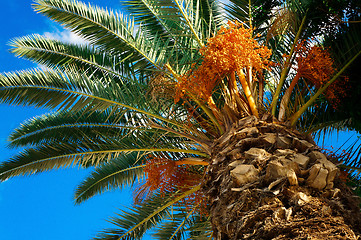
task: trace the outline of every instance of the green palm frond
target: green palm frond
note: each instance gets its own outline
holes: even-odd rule
[[[76,1],[66,0],[38,0],[34,6],[35,10],[60,23],[101,49],[112,55],[118,56],[121,58],[127,58],[134,63],[136,63],[137,69],[144,68],[162,69],[162,65],[166,60],[165,52],[168,45],[155,36],[152,40],[148,38],[141,32],[141,28],[136,29],[133,21],[129,18],[122,16],[121,14],[112,12]]]
[[[212,229],[209,217],[195,215],[191,217],[188,230],[189,232],[189,238],[187,239],[196,240],[204,240],[208,239],[211,240],[212,238]]]
[[[76,71],[70,71],[66,74],[59,71],[43,71],[34,69],[36,70],[31,70],[4,74],[0,76],[0,83],[1,101],[9,104],[30,106],[31,105],[39,107],[59,108],[61,109],[65,108],[74,110],[83,108],[86,106],[95,106],[99,109],[105,109],[115,103],[115,99],[114,92],[110,93],[105,91],[106,86],[100,81],[95,81],[84,74],[76,73]],[[95,96],[98,94],[104,96]]]
[[[127,114],[125,110],[115,111],[111,108],[109,108],[104,111],[99,112],[99,111],[92,112],[82,111],[74,113],[67,110],[57,112],[43,115],[29,120],[13,131],[9,137],[10,147],[23,147],[29,145],[39,145],[51,142],[72,142],[82,138],[82,136],[87,136],[87,138],[94,139],[102,138],[102,136],[106,136],[109,138],[123,138],[120,136],[126,136],[129,134],[136,134],[136,132],[144,131],[155,132],[157,130],[144,126],[140,119],[137,119],[137,115],[134,116]]]
[[[176,214],[173,214],[172,219],[170,222],[166,221],[160,225],[157,229],[155,234],[152,235],[153,238],[163,240],[163,239],[172,240],[178,240],[185,239],[183,231],[177,231],[178,227],[183,223],[182,219],[180,219],[180,216],[173,216]],[[182,214],[177,214],[180,215],[184,215]]]
[[[361,169],[361,139],[358,135],[357,139],[352,142],[351,143],[347,148],[346,147],[342,153],[341,154],[341,149],[339,149],[335,153],[340,155],[338,160],[342,163],[341,168],[343,168],[349,171],[353,177],[360,179]]]
[[[60,42],[60,41],[43,37],[39,35],[32,35],[19,38],[13,39],[10,44],[13,48],[11,50],[16,56],[23,57],[51,68],[56,68],[64,70],[62,67],[70,66],[77,69],[80,71],[87,71],[93,74],[97,73],[101,76],[110,74],[114,82],[120,79],[125,79],[121,76],[128,72],[129,66],[124,65],[127,59],[122,59],[118,57],[111,56],[93,47],[86,45],[79,45]]]
[[[198,1],[193,1],[194,8],[198,15],[199,15],[201,27],[200,28],[203,36],[207,39],[215,35],[218,29],[224,24],[223,19],[224,21],[224,18],[222,14],[222,7],[218,1],[216,0],[196,0]]]
[[[194,9],[193,2],[193,0],[173,0],[176,9],[181,18],[176,18],[182,21],[180,23],[185,29],[189,30],[184,33],[187,34],[190,39],[194,39],[199,47],[202,47],[204,44],[206,39],[204,38],[207,36],[202,36],[201,32],[201,19],[199,15],[198,9]]]
[[[138,206],[136,206],[128,211],[127,212],[123,211],[123,214],[119,214],[118,217],[113,217],[111,220],[112,223],[118,227],[118,229],[112,229],[106,230],[101,233],[94,239],[98,240],[123,239],[138,239],[142,237],[148,229],[153,227],[166,218],[169,214],[170,209],[174,204],[200,189],[200,185],[192,189],[187,191],[184,193],[165,196],[162,196],[158,194],[155,194],[150,198],[142,203]]]
[[[96,166],[103,163],[112,161],[122,155],[128,154],[132,152],[142,154],[163,152],[184,154],[198,155],[205,157],[208,155],[197,149],[200,148],[192,142],[181,137],[172,135],[173,133],[166,130],[160,129],[156,131],[149,128],[143,128],[127,126],[127,121],[120,125],[113,126],[109,129],[119,128],[123,132],[114,132],[108,135],[110,122],[105,124],[97,123],[83,123],[83,125],[75,122],[77,115],[69,116],[65,111],[65,117],[61,118],[63,114],[42,117],[33,120],[23,126],[24,131],[20,129],[14,133],[14,144],[29,145],[35,145],[35,147],[26,149],[21,153],[10,160],[2,163],[0,169],[0,179],[4,180],[12,176],[33,174],[53,169],[78,165],[84,167]],[[89,120],[104,120],[107,114],[96,113],[90,115]],[[79,117],[87,119],[88,114],[84,114],[80,113]],[[113,120],[117,117],[115,115],[111,118],[107,117],[106,121]],[[66,120],[72,124],[62,123],[61,120]],[[49,129],[42,129],[45,125]],[[58,131],[60,127],[63,131]],[[134,124],[133,119],[130,120]]]
[[[92,165],[96,165],[105,159],[110,159],[116,157],[120,154],[113,150],[103,150],[95,151],[97,150],[81,149],[79,145],[75,150],[73,145],[68,145],[64,143],[60,145],[46,146],[35,148],[31,148],[23,151],[9,160],[1,163],[0,168],[0,179],[3,181],[14,176],[35,174],[53,169],[58,169],[62,167],[68,167],[79,164],[84,166],[92,164]]]
[[[194,45],[201,47],[204,45],[205,41],[205,36],[201,36],[201,20],[199,14],[193,7],[193,0],[173,0],[173,4],[175,5],[174,9],[180,17],[173,19],[180,22],[178,23],[182,26],[184,33],[182,34],[185,34],[191,39],[195,40],[196,43]]]
[[[348,118],[349,119],[331,120],[327,121],[317,124],[313,124],[311,129],[309,129],[309,132],[313,133],[314,138],[317,139],[323,139],[323,141],[332,133],[337,133],[343,131],[348,131],[348,127],[352,121],[352,119]]]
[[[106,109],[111,106],[136,112],[141,115],[155,119],[184,128],[182,125],[173,120],[168,118],[166,113],[162,111],[163,107],[153,103],[147,94],[139,95],[139,92],[147,92],[147,86],[143,84],[134,82],[120,86],[119,84],[114,83],[109,80],[106,86],[104,82],[86,74],[69,69],[66,74],[58,71],[44,71],[38,70],[17,72],[0,75],[0,101],[4,103],[27,106],[46,107],[50,108],[65,109],[76,112],[87,107],[88,111],[101,111]],[[165,117],[161,116],[164,113]]]
[[[324,46],[329,48],[332,53],[332,56],[337,66],[342,67],[344,63],[349,61],[355,54],[361,50],[361,38],[360,34],[361,28],[361,24],[354,24],[356,25],[351,25],[341,30],[338,34],[327,37],[325,41]]]
[[[227,14],[227,18],[230,20],[235,20],[236,18],[239,22],[250,25],[250,14],[251,10],[250,7],[252,6],[248,5],[251,3],[247,0],[230,0],[228,4],[227,2],[225,5],[225,9]]]
[[[127,11],[128,11],[134,16],[135,22],[140,24],[149,34],[150,38],[158,34],[164,38],[170,38],[174,44],[178,44],[178,39],[189,31],[197,38],[204,41],[205,38],[210,37],[210,34],[215,32],[220,21],[221,15],[220,7],[218,2],[214,0],[204,0],[180,1],[168,0],[160,2],[152,0],[131,0],[122,2]],[[197,36],[196,31],[199,31],[201,37]],[[203,26],[199,26],[200,23]]]
[[[172,0],[167,0],[160,2],[152,0],[130,0],[128,1],[121,1],[126,10],[133,14],[136,23],[142,26],[149,35],[151,37],[158,35],[164,38],[171,38],[174,42],[177,37],[182,31],[182,29],[180,25],[176,23],[174,19],[179,19],[180,15],[173,11],[168,11],[176,6]]]
[[[155,142],[149,137],[135,143],[132,140],[140,139],[133,137],[125,137],[120,140],[104,139],[89,139],[85,136],[81,143],[71,142],[66,142],[46,144],[34,148],[30,148],[25,150],[8,161],[3,162],[0,166],[0,179],[5,180],[13,176],[34,174],[53,169],[78,165],[84,167],[96,166],[104,162],[109,162],[123,154],[128,154],[133,152],[137,153],[146,154],[154,152],[158,152],[181,153],[194,155],[198,155],[206,157],[207,155],[197,150],[192,149],[192,147],[185,143],[173,143],[172,147],[167,147],[166,142],[160,140]]]
[[[143,167],[144,167],[141,155],[130,153],[132,154],[123,155],[115,159],[108,163],[99,166],[77,187],[74,198],[77,204],[81,203],[94,196],[95,195],[100,194],[106,191],[113,190],[118,188],[121,189],[125,187],[133,184],[136,179],[140,180],[144,177],[143,174]]]
[[[161,240],[165,239],[170,240],[175,240],[186,239],[187,234],[188,235],[187,231],[189,230],[189,225],[193,226],[192,225],[191,219],[194,215],[198,215],[195,212],[199,206],[195,205],[192,209],[188,209],[184,206],[180,205],[182,206],[176,207],[179,208],[176,212],[172,212],[172,213],[169,219],[168,219],[163,223],[159,226],[157,227],[156,231],[153,235],[156,239],[160,239]]]
[[[255,31],[259,32],[263,32],[267,27],[263,24],[268,24],[268,20],[269,21],[276,10],[279,9],[281,4],[280,1],[274,0],[265,1],[259,0],[230,0],[224,3],[224,7],[226,14],[226,18],[232,21],[236,20],[248,26],[252,26],[256,28]]]

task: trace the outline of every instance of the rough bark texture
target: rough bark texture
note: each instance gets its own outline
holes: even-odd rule
[[[361,216],[359,206],[359,201],[338,177],[338,168],[328,160],[311,139],[307,139],[299,133],[284,126],[263,120],[259,120],[254,117],[247,117],[235,124],[219,139],[213,145],[212,162],[209,166],[203,190],[209,198],[211,219],[215,239],[358,239],[361,233]]]

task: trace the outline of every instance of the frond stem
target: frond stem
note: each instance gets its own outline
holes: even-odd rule
[[[184,165],[182,164],[191,165],[199,165],[208,166],[209,164],[208,162],[202,161],[193,160],[189,160],[185,159],[187,160],[182,160],[176,161],[176,165]]]
[[[300,26],[296,35],[289,54],[284,65],[284,67],[282,70],[279,82],[277,86],[276,91],[273,96],[273,99],[271,105],[271,112],[274,117],[276,114],[276,108],[279,97],[280,94],[285,80],[287,76],[290,69],[290,66],[289,66],[294,53],[295,48],[300,37],[305,23],[307,14],[303,17],[303,18]]]
[[[243,90],[245,94],[251,110],[252,114],[258,118],[259,117],[257,107],[255,101],[253,97],[248,83],[242,70],[241,69],[237,71]],[[231,78],[234,77],[235,79],[235,74],[231,74]]]
[[[216,127],[217,125],[218,130],[220,133],[221,135],[224,132],[222,127],[216,118],[211,109],[210,110],[207,106],[197,99],[195,97],[191,96],[193,101],[195,101],[197,105],[201,107],[201,108],[206,114],[215,125]]]
[[[283,121],[285,117],[286,110],[291,94],[301,75],[298,72],[292,81],[290,85],[287,89],[283,97],[282,96],[279,112],[278,119],[279,121]]]

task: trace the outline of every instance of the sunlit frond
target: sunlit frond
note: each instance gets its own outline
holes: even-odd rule
[[[205,212],[222,201],[211,195],[228,184],[222,194],[238,194],[230,184],[239,185],[238,181],[218,181],[224,173],[217,173],[219,168],[230,174],[231,164],[239,164],[254,142],[274,141],[262,136],[268,133],[276,142],[272,149],[281,149],[281,138],[276,133],[280,128],[291,137],[297,136],[297,142],[313,142],[300,134],[325,136],[328,132],[346,129],[361,130],[358,114],[346,107],[343,111],[335,106],[355,105],[354,100],[360,100],[356,88],[348,91],[350,102],[345,104],[334,93],[335,103],[329,93],[336,92],[336,85],[332,85],[349,74],[352,79],[340,87],[351,83],[358,86],[359,74],[356,70],[361,56],[361,26],[339,23],[326,28],[328,21],[338,17],[331,14],[350,13],[348,9],[328,7],[322,3],[312,3],[326,11],[318,15],[318,10],[312,8],[309,1],[215,0],[121,0],[122,9],[131,15],[127,15],[74,0],[35,0],[34,9],[86,40],[82,46],[36,35],[13,39],[11,53],[44,66],[44,68],[0,74],[0,103],[47,108],[53,112],[26,121],[10,134],[10,147],[22,147],[22,151],[10,159],[0,164],[0,182],[16,176],[28,175],[68,167],[91,168],[93,172],[77,187],[74,198],[77,205],[98,194],[139,184],[134,206],[109,220],[115,227],[100,233],[94,238],[99,240],[140,239],[150,232],[156,239],[213,239],[214,217]],[[355,141],[341,158],[340,166],[355,177],[361,168],[361,145]],[[266,168],[255,161],[249,163],[263,174]],[[337,170],[329,167],[327,180]],[[309,178],[298,186],[304,187]]]
[[[113,81],[122,81],[123,77],[121,76],[128,72],[129,67],[124,63],[127,59],[123,59],[119,56],[112,56],[97,49],[91,46],[85,45],[80,45],[65,43],[53,39],[45,38],[39,35],[33,35],[29,36],[13,39],[11,43],[12,48],[11,50],[16,56],[23,57],[51,68],[65,69],[62,67],[70,66],[81,71],[86,71],[92,74],[97,74],[101,77],[110,74]]]
[[[120,155],[134,152],[144,154],[155,152],[163,152],[192,154],[196,155],[207,156],[207,155],[197,150],[193,150],[189,144],[183,143],[174,143],[161,141],[161,138],[157,138],[157,142],[150,141],[151,136],[143,136],[143,139],[129,135],[119,140],[110,139],[106,138],[102,139],[88,139],[85,135],[81,143],[70,142],[52,143],[50,145],[44,144],[38,147],[30,148],[25,150],[8,161],[3,162],[0,166],[0,179],[5,180],[12,176],[36,174],[37,173],[63,167],[77,166],[85,167],[96,166],[104,162],[108,162],[119,157]],[[179,148],[176,148],[177,144]]]
[[[155,36],[153,39],[149,39],[141,32],[141,28],[136,29],[133,21],[128,17],[126,17],[119,13],[116,13],[76,1],[65,0],[38,0],[34,6],[35,10],[62,24],[96,46],[112,55],[117,56],[123,59],[127,58],[137,65],[137,69],[144,68],[162,69],[162,63],[165,59],[165,50],[168,45]]]
[[[111,108],[104,111],[86,112],[88,111],[70,112],[66,110],[40,116],[29,120],[13,131],[9,138],[10,143],[10,147],[15,147],[31,145],[37,145],[45,143],[54,142],[54,143],[66,141],[71,142],[82,138],[85,136],[90,139],[98,139],[106,136],[109,138],[120,138],[129,134],[144,131],[148,131],[153,132],[157,130],[146,127],[136,115],[132,116],[134,114],[127,114],[127,111],[121,110],[118,111]]]

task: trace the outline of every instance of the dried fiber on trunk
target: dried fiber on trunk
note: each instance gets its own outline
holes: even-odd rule
[[[205,183],[203,187],[209,201],[211,218],[215,239],[358,239],[361,233],[361,214],[358,207],[359,201],[338,177],[338,168],[331,162],[327,158],[313,142],[296,131],[291,130],[284,126],[267,121],[262,121],[253,116],[242,119],[231,127],[221,138],[214,142],[212,157],[212,163],[208,168]]]

